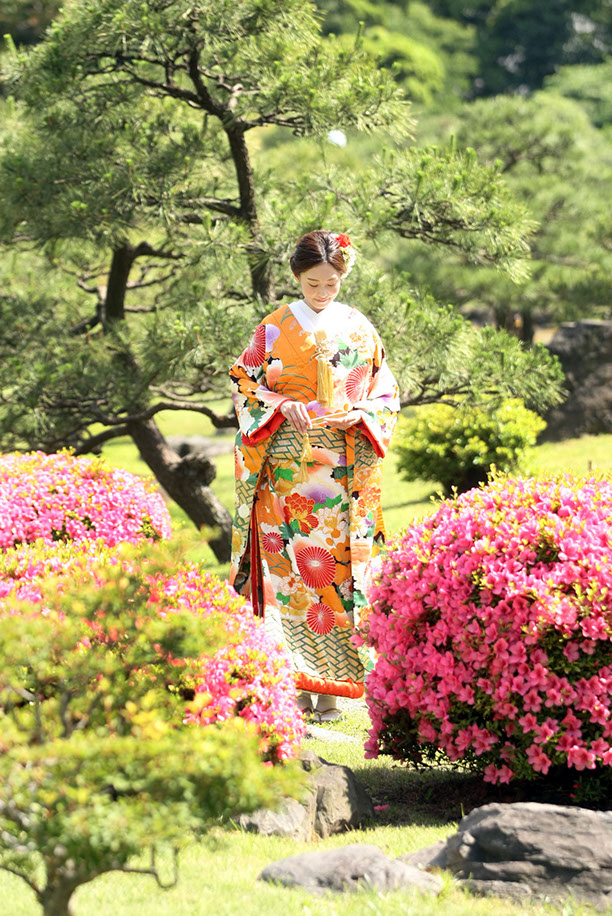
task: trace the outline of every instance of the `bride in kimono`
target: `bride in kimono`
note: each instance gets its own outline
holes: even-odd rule
[[[255,614],[265,617],[266,625],[284,645],[293,661],[300,693],[298,703],[304,713],[328,722],[340,716],[335,697],[361,697],[367,658],[350,640],[366,600],[371,563],[385,537],[381,508],[381,460],[387,451],[399,408],[397,383],[387,365],[381,340],[369,320],[356,309],[336,301],[342,284],[356,257],[348,236],[320,230],[308,233],[299,240],[289,263],[303,297],[273,310],[256,329],[249,344],[230,371],[239,426],[235,451],[236,499],[230,580],[238,591],[250,597]],[[316,709],[311,694],[319,695]]]

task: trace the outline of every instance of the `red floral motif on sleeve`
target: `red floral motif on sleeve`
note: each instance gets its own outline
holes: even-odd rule
[[[362,400],[366,397],[370,378],[370,370],[368,366],[364,365],[353,368],[350,370],[345,381],[345,388],[349,402],[353,404]]]
[[[306,620],[308,627],[317,634],[323,635],[329,632],[334,628],[335,622],[335,612],[328,606],[320,602],[311,605],[307,613]]]
[[[307,545],[296,552],[296,562],[305,585],[310,588],[324,588],[330,585],[334,581],[336,570],[336,562],[331,552],[321,547],[313,545]]]
[[[253,368],[258,367],[262,365],[265,357],[266,347],[266,334],[264,325],[259,325],[256,329],[250,342],[243,356],[243,362],[246,367]]]

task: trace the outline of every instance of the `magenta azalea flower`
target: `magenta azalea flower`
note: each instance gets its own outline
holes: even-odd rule
[[[442,503],[437,512],[392,544],[369,596],[373,609],[358,638],[376,650],[379,659],[366,684],[372,727],[366,749],[368,757],[384,753],[407,761],[437,760],[441,754],[483,773],[486,780],[500,782],[547,773],[553,766],[584,770],[612,765],[612,538],[612,481],[566,476],[546,480],[497,478],[491,484]]]
[[[50,543],[76,541],[95,541],[100,539],[110,546],[126,542],[135,543],[144,539],[168,539],[171,533],[170,516],[156,484],[152,479],[138,477],[122,469],[109,466],[101,458],[77,457],[68,452],[50,455],[41,452],[0,455],[0,549],[40,540]]]

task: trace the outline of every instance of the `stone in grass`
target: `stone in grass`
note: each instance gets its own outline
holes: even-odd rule
[[[238,819],[238,826],[247,832],[256,833],[265,836],[279,836],[307,842],[312,839],[313,833],[315,798],[310,792],[307,802],[303,804],[292,798],[284,799],[278,810],[259,809],[249,815],[241,815]]]
[[[446,848],[447,840],[441,840],[436,843],[411,853],[404,854],[399,857],[399,861],[417,868],[428,870],[432,868],[438,868],[443,869],[447,867],[446,854]]]
[[[410,888],[438,895],[442,889],[442,881],[437,877],[389,857],[378,848],[371,845],[352,844],[338,849],[330,849],[298,854],[275,862],[266,867],[259,876],[259,880],[276,883],[289,887],[301,887],[313,893],[322,893],[326,891],[351,892],[367,889],[383,892]]]
[[[352,829],[358,828],[374,816],[373,802],[370,796],[349,767],[329,763],[311,752],[305,752],[302,759],[302,764],[311,774],[311,786],[316,799],[315,804],[314,831],[317,836],[323,838]]]
[[[498,897],[511,900],[517,903],[522,903],[527,901],[532,895],[531,888],[526,883],[507,881],[482,881],[471,879],[458,881],[458,884],[476,896],[489,897]]]
[[[302,753],[301,762],[304,770],[310,774],[310,789],[305,802],[301,804],[291,799],[285,799],[278,811],[259,810],[250,815],[242,815],[238,820],[238,826],[249,832],[290,837],[299,840],[310,840],[315,835],[322,838],[362,826],[366,821],[374,816],[373,804],[369,795],[348,767],[331,764],[310,751]]]
[[[463,881],[464,886],[475,893],[508,897],[516,901],[530,895],[559,898],[569,894],[579,900],[591,903],[600,908],[608,908],[612,903],[612,813],[532,802],[511,804],[490,804],[474,810],[461,820],[457,832],[444,842],[401,858],[403,862],[427,868],[446,867]]]

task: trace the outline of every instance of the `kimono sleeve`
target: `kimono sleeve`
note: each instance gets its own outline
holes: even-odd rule
[[[373,446],[377,455],[382,458],[388,450],[400,407],[399,398],[399,388],[386,360],[384,348],[378,335],[375,331],[372,378],[367,397],[354,405],[362,414],[362,430]]]
[[[273,325],[260,324],[256,329],[249,344],[229,372],[232,388],[232,395],[243,439],[245,445],[253,445],[263,441],[279,428],[284,419],[279,408],[288,398],[269,389],[266,384],[266,369],[270,360],[270,350],[273,343],[279,335],[279,329]]]

